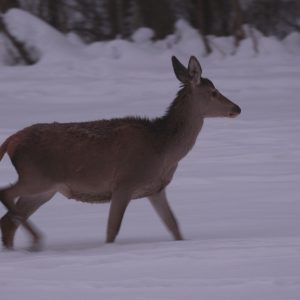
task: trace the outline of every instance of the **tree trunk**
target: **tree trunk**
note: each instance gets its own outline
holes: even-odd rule
[[[11,8],[17,8],[19,7],[19,3],[18,0],[0,0],[0,10],[3,14],[4,13]]]
[[[61,0],[57,0],[53,1],[54,0],[48,0],[48,20],[49,24],[56,28],[60,30],[60,23],[59,12],[61,8],[62,10],[61,3],[62,5]]]
[[[170,7],[172,1],[164,0],[155,1],[151,0],[138,0],[138,4],[140,9],[142,20],[143,25],[150,28],[154,30],[156,39],[163,39],[169,34],[173,33],[174,29],[174,23],[175,19]]]
[[[239,0],[231,0],[231,5],[233,10],[232,25],[232,29],[235,41],[235,47],[238,48],[240,44],[240,41],[244,39],[245,38],[245,34],[244,30],[242,26],[243,24],[243,20],[242,13],[240,5]]]
[[[207,37],[204,23],[205,25],[205,16],[204,5],[203,0],[198,0],[197,3],[197,19],[198,29],[200,33],[205,49],[207,55],[211,53],[212,51],[212,50]]]

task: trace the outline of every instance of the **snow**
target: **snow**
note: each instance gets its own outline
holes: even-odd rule
[[[131,38],[133,42],[138,43],[146,43],[150,41],[154,36],[154,31],[149,28],[142,27],[138,29],[133,33],[133,34]]]
[[[170,203],[179,221],[186,240],[174,243],[146,199],[133,201],[126,212],[124,221],[116,243],[110,245],[104,244],[109,205],[80,204],[57,195],[33,216],[32,220],[46,235],[44,252],[30,253],[26,251],[29,241],[23,230],[17,232],[15,252],[0,251],[0,280],[1,300],[30,299],[136,299],[275,300],[300,299],[300,220],[299,183],[300,179],[299,98],[300,59],[295,50],[300,38],[296,35],[290,36],[287,49],[272,39],[264,38],[262,52],[255,56],[246,40],[235,56],[215,54],[204,58],[195,49],[202,43],[168,37],[168,43],[136,44],[119,40],[107,43],[98,43],[88,46],[72,43],[42,24],[36,24],[31,28],[32,44],[41,52],[41,60],[35,66],[1,66],[0,79],[0,142],[17,130],[36,122],[69,121],[81,121],[130,115],[160,116],[175,96],[179,86],[172,70],[170,56],[175,53],[186,65],[190,54],[198,55],[205,75],[210,78],[223,94],[242,107],[242,115],[235,119],[207,119],[193,150],[181,163],[174,179],[168,189]],[[16,176],[7,156],[0,163],[0,185],[4,186],[15,180]],[[25,28],[14,33],[22,35],[35,20],[14,11],[7,21]],[[182,25],[182,34],[190,30]],[[216,40],[219,46],[228,41]],[[34,35],[39,29],[44,35]],[[0,206],[1,215],[6,211]]]
[[[19,9],[10,9],[4,16],[4,21],[9,31],[20,41],[26,44],[27,47],[35,50],[38,58],[43,58],[44,61],[49,60],[50,64],[54,60],[56,61],[64,57],[65,59],[71,55],[75,56],[81,51],[77,48],[73,47],[72,43],[67,40],[63,35],[53,28],[36,17],[33,16],[27,12]]]

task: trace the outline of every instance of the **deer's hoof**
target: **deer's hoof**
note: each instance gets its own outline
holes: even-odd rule
[[[29,252],[40,252],[44,249],[44,245],[42,241],[40,240],[38,241],[36,241],[33,243],[32,244],[28,249]]]
[[[2,242],[4,249],[8,250],[12,250],[13,249],[13,245],[15,233],[17,228],[17,225],[11,219],[7,213],[0,221],[0,223],[2,238]]]

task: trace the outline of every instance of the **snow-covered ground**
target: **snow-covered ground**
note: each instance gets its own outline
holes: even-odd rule
[[[32,299],[129,299],[250,300],[298,300],[300,296],[300,134],[300,58],[269,38],[262,40],[262,53],[256,57],[251,53],[247,40],[237,55],[222,57],[218,53],[204,59],[193,48],[198,43],[183,44],[170,48],[144,42],[138,45],[120,41],[94,44],[88,47],[77,44],[71,39],[66,42],[47,32],[46,37],[64,48],[60,56],[50,50],[56,46],[48,42],[49,52],[37,65],[30,67],[0,67],[0,142],[16,130],[36,122],[69,121],[81,121],[129,115],[145,115],[151,117],[161,115],[175,96],[179,85],[172,71],[170,56],[175,53],[186,64],[189,54],[196,54],[202,64],[204,75],[212,79],[221,92],[241,106],[243,114],[237,119],[208,119],[192,152],[182,161],[174,179],[168,189],[170,203],[178,219],[185,237],[184,241],[174,242],[145,198],[130,203],[117,242],[111,245],[104,244],[106,224],[109,206],[82,204],[57,195],[31,218],[46,234],[45,248],[43,252],[31,253],[25,251],[29,241],[23,230],[19,230],[16,240],[16,252],[0,252],[0,300]],[[15,180],[15,173],[6,156],[0,164],[0,184],[5,185]],[[64,42],[73,44],[71,52]],[[292,38],[288,45],[294,47]],[[1,206],[1,215],[5,212]]]

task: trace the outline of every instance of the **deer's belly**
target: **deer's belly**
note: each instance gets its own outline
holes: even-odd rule
[[[73,183],[65,184],[59,186],[58,191],[64,195],[68,198],[74,199],[82,202],[95,203],[101,203],[110,202],[113,192],[112,188],[110,188],[114,185],[110,182],[102,182],[101,187],[100,185],[94,186],[86,185],[82,183],[77,183]],[[136,199],[150,196],[159,192],[167,186],[171,182],[172,178],[177,166],[175,166],[167,171],[163,172],[159,175],[153,177],[138,183],[139,184],[132,183],[132,194],[131,199]]]
[[[92,193],[80,192],[72,191],[71,197],[70,198],[78,201],[90,203],[105,203],[110,201],[111,197],[111,193]]]
[[[102,192],[104,191],[94,192],[83,190],[68,189],[68,193],[60,191],[63,194],[68,198],[70,199],[74,199],[78,201],[90,203],[105,203],[110,201],[111,200],[112,192],[110,191]],[[134,190],[132,194],[132,199],[136,199],[150,196],[162,190],[169,182],[170,181],[163,180],[163,181],[146,184]]]
[[[57,191],[64,195],[65,197],[83,202],[94,203],[104,203],[110,201],[111,197],[111,192],[108,186],[109,185],[95,186],[91,185],[87,185],[81,182],[82,183],[74,182],[69,182],[67,183],[59,184],[57,188]]]

